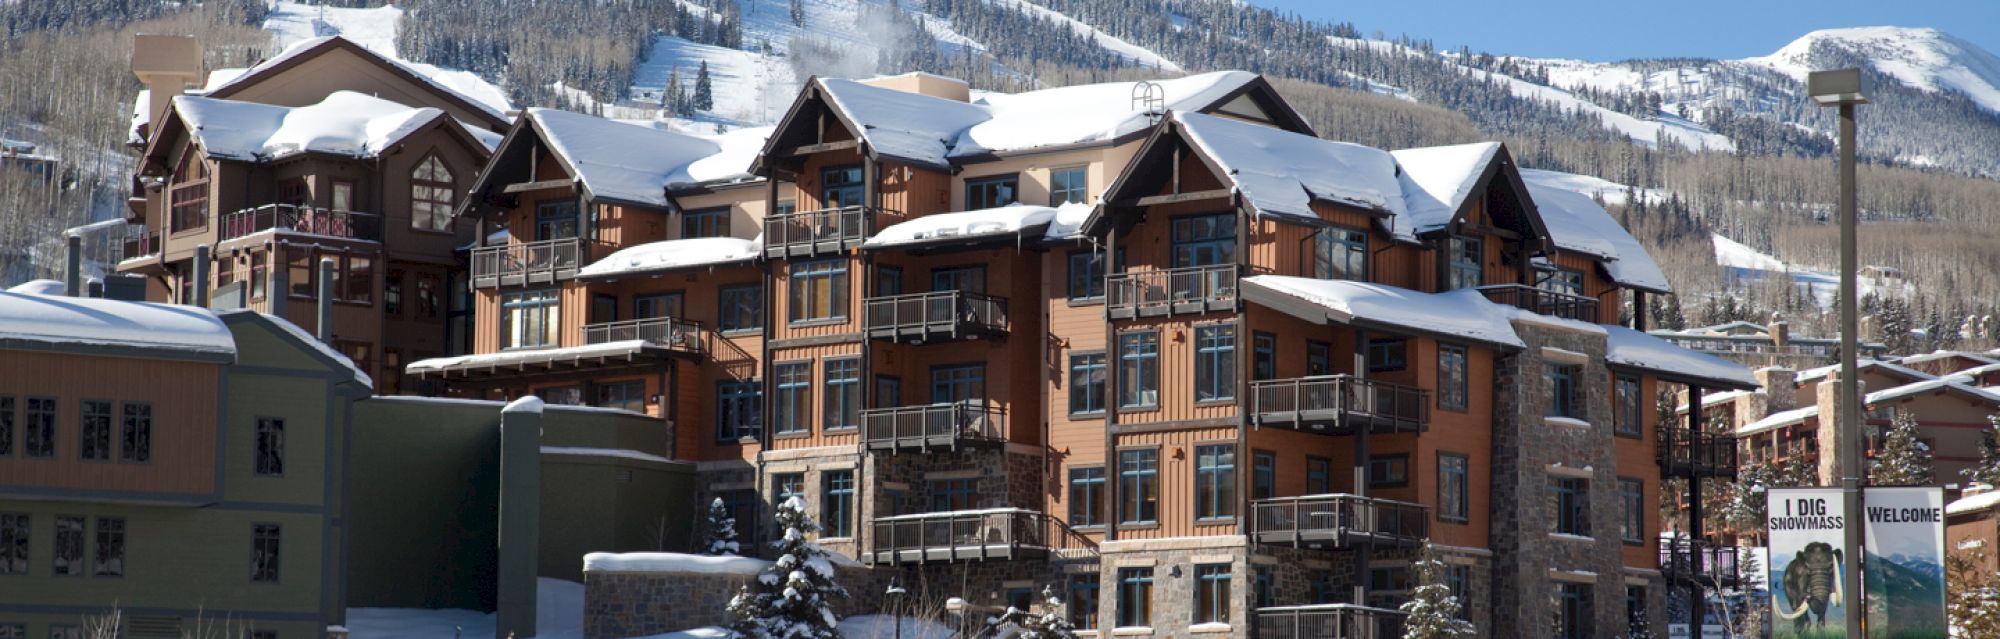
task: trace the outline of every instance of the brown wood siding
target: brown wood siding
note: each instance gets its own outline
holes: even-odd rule
[[[795,363],[806,363],[810,369],[809,398],[803,411],[807,428],[803,434],[778,434],[774,407],[767,410],[763,417],[763,427],[769,432],[773,450],[781,450],[835,446],[855,446],[860,443],[858,430],[843,430],[829,433],[824,429],[823,415],[827,389],[825,382],[825,361],[860,357],[862,346],[858,343],[778,349],[772,352],[764,376],[772,379],[777,366]],[[765,403],[766,407],[775,406],[777,390],[774,379],[764,384],[768,394]]]
[[[15,433],[13,453],[0,458],[0,489],[8,486],[129,493],[211,494],[216,490],[218,390],[219,364],[79,355],[29,351],[0,351],[0,395],[14,398]],[[121,402],[140,401],[152,403],[153,434],[148,463],[119,462]],[[86,399],[111,401],[111,461],[81,461],[81,402]],[[25,453],[26,400],[31,396],[57,399],[53,458],[28,458]]]
[[[1198,318],[1178,317],[1118,322],[1118,335],[1125,335],[1152,331],[1159,333],[1158,386],[1157,405],[1152,407],[1120,407],[1118,422],[1123,425],[1210,419],[1234,419],[1237,414],[1237,399],[1196,402],[1196,328],[1214,325],[1233,326],[1235,314],[1231,313],[1211,313]],[[1107,359],[1107,366],[1119,367],[1119,355],[1115,343]],[[1118,388],[1107,388],[1107,402],[1118,402]],[[1249,348],[1248,335],[1237,335],[1237,348]]]
[[[1007,298],[1009,330],[1006,338],[914,344],[894,344],[878,340],[873,345],[873,374],[900,378],[903,406],[930,404],[929,387],[932,367],[983,362],[988,399],[1005,408],[1009,442],[1039,445],[1043,420],[1041,349],[1044,321],[1041,294],[1041,253],[1030,249],[1005,248],[920,255],[889,251],[877,257],[877,266],[901,269],[905,294],[929,291],[934,270],[979,266],[985,270],[984,288],[988,294]]]
[[[1616,436],[1614,456],[1619,479],[1640,479],[1642,500],[1640,514],[1644,523],[1641,530],[1660,530],[1663,523],[1659,519],[1659,501],[1663,496],[1660,490],[1660,471],[1656,456],[1657,444],[1658,412],[1652,399],[1657,396],[1658,380],[1651,376],[1641,376],[1640,381],[1640,404],[1641,428],[1638,438]],[[1624,544],[1620,550],[1624,565],[1657,569],[1659,564],[1658,535],[1642,535],[1643,543],[1636,545]],[[1612,410],[1617,411],[1614,374],[1604,382],[1611,384]],[[1623,521],[1623,512],[1616,512],[1614,521]],[[1608,419],[1603,428],[1614,428]]]
[[[1115,444],[1120,450],[1135,448],[1154,448],[1158,450],[1158,525],[1119,524],[1118,539],[1125,540],[1239,534],[1236,520],[1198,523],[1195,518],[1194,478],[1196,462],[1195,446],[1206,444],[1234,444],[1235,431],[1234,427],[1147,433],[1124,434],[1117,437]],[[1107,482],[1120,480],[1115,457],[1107,469]],[[1239,473],[1248,471],[1247,454],[1238,454],[1236,468]],[[1111,503],[1107,516],[1115,520],[1119,517],[1117,503]]]
[[[1622,303],[1622,290],[1614,283],[1605,278],[1599,262],[1589,256],[1572,252],[1562,252],[1557,254],[1553,261],[1555,265],[1561,268],[1581,273],[1583,277],[1583,295],[1598,300],[1600,312],[1599,323],[1617,323]]]

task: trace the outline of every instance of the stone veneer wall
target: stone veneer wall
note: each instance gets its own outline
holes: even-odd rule
[[[667,571],[637,572],[586,571],[584,575],[584,636],[588,639],[602,639],[652,635],[707,626],[726,626],[732,621],[725,608],[740,588],[755,580],[755,575]],[[842,617],[882,612],[881,595],[895,572],[838,564],[837,579],[848,591],[850,596],[836,605],[836,613]]]

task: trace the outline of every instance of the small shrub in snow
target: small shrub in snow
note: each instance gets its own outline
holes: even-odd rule
[[[1444,582],[1445,564],[1435,549],[1427,541],[1420,557],[1411,567],[1414,588],[1411,599],[1398,608],[1409,616],[1405,618],[1403,639],[1454,639],[1474,636],[1476,631],[1471,623],[1459,618],[1461,603]]]
[[[708,510],[704,551],[707,555],[740,555],[740,545],[734,518],[729,513],[722,499],[716,498],[711,503]]]
[[[841,639],[831,601],[848,596],[846,590],[835,581],[835,570],[825,550],[808,540],[808,535],[819,532],[819,527],[804,511],[804,503],[796,496],[779,505],[777,521],[783,534],[771,544],[777,556],[772,566],[760,574],[754,583],[740,590],[727,607],[735,620],[731,627],[732,636],[742,639]]]

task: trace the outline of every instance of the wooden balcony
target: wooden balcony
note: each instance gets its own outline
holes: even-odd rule
[[[1661,571],[1669,580],[1678,583],[1694,583],[1706,588],[1734,588],[1740,586],[1743,576],[1739,568],[1739,552],[1737,547],[1681,537],[1660,540],[1659,557]]]
[[[1343,375],[1252,381],[1251,422],[1256,425],[1335,435],[1353,434],[1362,430],[1372,433],[1422,432],[1427,429],[1430,407],[1428,391],[1420,388]]]
[[[142,224],[129,224],[125,226],[124,235],[120,243],[121,251],[116,261],[122,261],[140,257],[157,256],[161,251],[160,237],[156,230]]]
[[[1503,284],[1477,287],[1479,291],[1494,303],[1512,306],[1539,314],[1590,323],[1600,323],[1598,299],[1545,290],[1521,284]]]
[[[1252,502],[1252,534],[1256,542],[1314,548],[1347,548],[1364,541],[1396,546],[1418,546],[1428,537],[1430,517],[1428,507],[1419,504],[1346,494],[1329,494],[1259,500]]]
[[[1215,265],[1117,274],[1109,277],[1106,284],[1106,314],[1113,319],[1125,319],[1183,314],[1194,314],[1234,309],[1237,297],[1237,270],[1235,265]]]
[[[552,284],[574,277],[579,270],[594,258],[595,243],[581,238],[565,238],[561,239],[473,248],[471,255],[473,286],[485,288],[504,286]]]
[[[705,335],[700,323],[672,318],[649,318],[588,324],[583,327],[585,344],[601,344],[637,340],[698,355],[703,353],[706,347]]]
[[[876,518],[872,523],[868,549],[862,553],[862,562],[874,565],[893,565],[998,560],[1062,560],[1095,561],[1098,556],[1097,544],[1070,528],[1059,519],[1037,512],[1020,509],[999,509],[944,512]]]
[[[863,440],[867,448],[875,450],[905,450],[928,451],[934,449],[956,450],[961,447],[979,445],[999,445],[1006,440],[1006,416],[1004,408],[990,402],[963,401],[914,406],[868,409],[861,412]]]
[[[375,242],[382,240],[382,224],[380,216],[375,214],[290,204],[267,204],[222,215],[219,241],[227,241],[267,231],[274,231],[331,238]]]
[[[1736,439],[1732,433],[1691,432],[1685,427],[1663,426],[1657,428],[1658,445],[1655,455],[1663,476],[1684,477],[1691,473],[1704,477],[1736,478],[1738,469],[1738,452]]]
[[[1006,298],[978,293],[953,290],[869,298],[864,301],[864,329],[869,337],[901,342],[921,343],[926,341],[1005,337],[1009,329]]]
[[[1398,639],[1403,636],[1403,625],[1406,614],[1396,610],[1348,604],[1322,604],[1318,605],[1260,608],[1256,610],[1253,636],[1257,639]]]
[[[895,223],[891,219],[876,220],[871,218],[884,216],[901,219],[889,211],[858,206],[797,212],[766,216],[763,223],[763,233],[766,256],[772,259],[829,255],[860,246],[875,230]]]

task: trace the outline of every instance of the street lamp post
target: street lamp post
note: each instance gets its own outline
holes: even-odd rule
[[[1840,329],[1838,423],[1834,453],[1838,463],[1845,517],[1845,559],[1849,566],[1842,576],[1846,637],[1862,637],[1865,602],[1861,592],[1862,535],[1861,512],[1862,457],[1856,361],[1857,335],[1857,235],[1855,107],[1867,101],[1863,94],[1863,77],[1857,68],[1811,72],[1808,79],[1808,92],[1818,105],[1838,107],[1839,127],[1840,288],[1839,295]]]
[[[901,626],[904,613],[902,604],[908,592],[892,580],[885,593],[885,598],[891,602],[891,608],[893,616],[894,639],[902,639]]]

